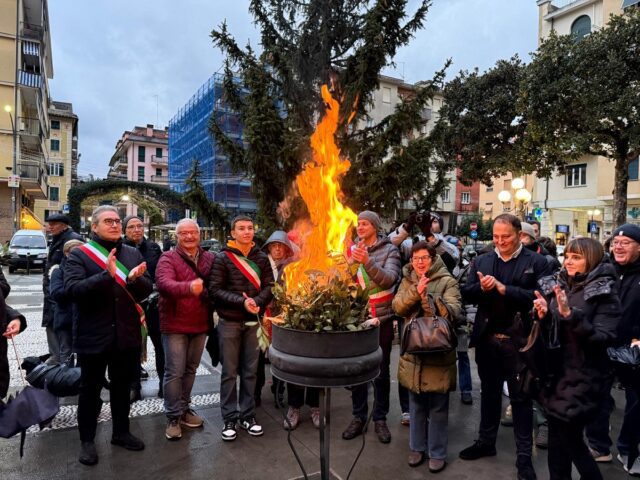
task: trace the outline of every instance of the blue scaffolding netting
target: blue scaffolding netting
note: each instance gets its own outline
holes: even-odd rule
[[[201,180],[209,199],[218,203],[226,209],[231,215],[256,213],[257,208],[256,201],[251,192],[251,181],[241,173],[233,173],[225,155],[208,130],[209,119],[214,116],[228,137],[242,143],[243,131],[239,116],[225,105],[223,93],[223,74],[213,74],[169,122],[169,184],[172,189],[183,194],[185,190],[185,181],[192,167],[194,160],[199,160],[203,175]]]

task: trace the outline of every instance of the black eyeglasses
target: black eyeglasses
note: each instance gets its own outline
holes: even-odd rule
[[[117,218],[108,218],[103,220],[103,223],[110,227],[118,225],[121,225],[122,222],[121,219]]]

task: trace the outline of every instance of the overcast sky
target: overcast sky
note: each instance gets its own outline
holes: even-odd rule
[[[222,64],[222,56],[211,44],[209,32],[226,19],[229,28],[241,45],[250,39],[255,46],[258,37],[247,11],[248,0],[142,0],[137,2],[120,0],[56,0],[49,2],[53,55],[54,77],[50,84],[52,99],[73,103],[74,111],[79,117],[79,150],[82,155],[79,167],[79,175],[95,174],[104,178],[116,143],[124,131],[151,123],[163,128],[177,111]],[[454,61],[449,73],[450,78],[462,69],[488,69],[498,60],[518,54],[527,61],[537,42],[537,8],[535,0],[434,0],[423,29],[396,57],[397,69],[383,72],[413,82],[432,77],[449,57]]]

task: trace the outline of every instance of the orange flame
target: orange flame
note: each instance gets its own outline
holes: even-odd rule
[[[305,232],[305,239],[299,261],[285,267],[285,277],[287,288],[291,293],[300,290],[308,278],[306,273],[313,270],[327,272],[336,268],[336,260],[331,256],[345,252],[345,242],[351,228],[357,224],[357,215],[348,207],[342,204],[339,199],[341,193],[339,180],[350,168],[349,159],[340,159],[340,151],[335,143],[334,137],[339,121],[339,104],[331,95],[325,84],[321,91],[323,99],[327,105],[325,115],[317,126],[310,142],[313,152],[313,157],[296,179],[298,189],[308,208],[312,228],[310,232]]]

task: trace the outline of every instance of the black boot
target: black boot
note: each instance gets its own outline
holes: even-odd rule
[[[79,458],[79,462],[85,465],[90,466],[94,465],[98,463],[98,455],[96,450],[95,443],[91,441],[81,442],[81,448]]]

